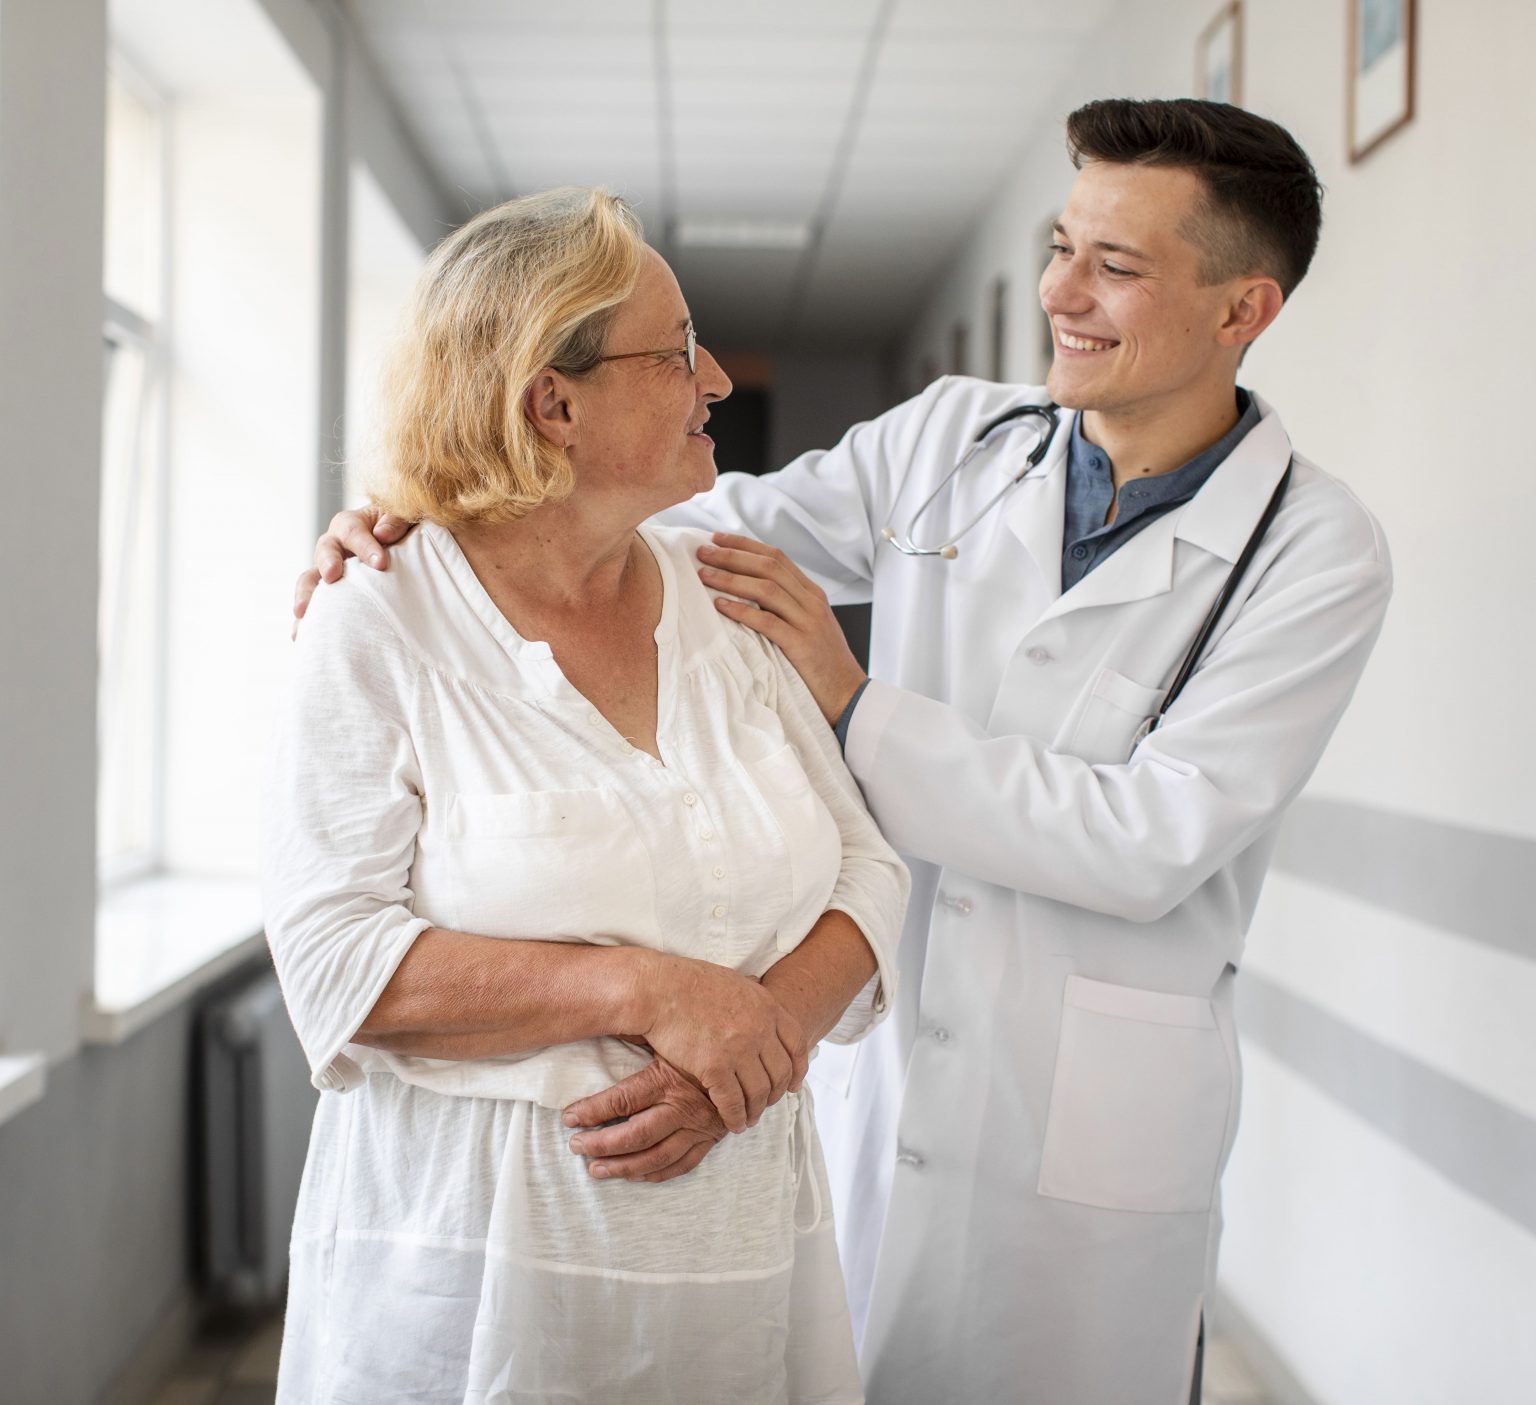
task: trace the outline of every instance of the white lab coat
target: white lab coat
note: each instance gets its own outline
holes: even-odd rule
[[[842,602],[874,601],[869,685],[854,715],[845,756],[887,838],[911,861],[915,886],[899,956],[904,984],[893,1018],[855,1051],[824,1050],[813,1069],[870,1405],[1185,1405],[1220,1229],[1219,1182],[1236,1130],[1240,1083],[1231,989],[1282,811],[1305,784],[1352,693],[1379,630],[1392,582],[1386,545],[1372,516],[1344,486],[1298,456],[1283,505],[1193,678],[1159,730],[1135,744],[1292,456],[1287,436],[1271,408],[1191,501],[1149,525],[1065,595],[1059,590],[1070,413],[1044,462],[960,542],[958,559],[906,558],[879,538],[887,522],[899,532],[990,416],[1048,398],[1042,389],[946,377],[916,398],[762,480],[732,474],[672,518],[744,531],[782,547]],[[916,538],[937,545],[970,519],[1030,450],[1028,421],[977,456],[918,523]]]

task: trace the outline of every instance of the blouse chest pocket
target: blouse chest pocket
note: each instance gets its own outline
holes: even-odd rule
[[[452,795],[445,808],[444,835],[454,927],[488,936],[540,939],[580,939],[661,947],[651,857],[633,818],[617,796],[599,789]]]
[[[778,924],[776,941],[781,952],[795,948],[825,910],[842,867],[841,835],[825,803],[813,787],[793,747],[787,743],[758,760],[743,762],[784,836],[788,852],[791,890],[789,910]]]
[[[1147,722],[1154,716],[1162,698],[1161,690],[1144,686],[1109,668],[1102,668],[1096,678],[1093,687],[1064,748],[1066,752],[1090,763],[1119,764],[1127,761]]]

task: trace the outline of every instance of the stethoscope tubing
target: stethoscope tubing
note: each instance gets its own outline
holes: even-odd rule
[[[1044,460],[1059,428],[1059,407],[1052,402],[1045,405],[1034,404],[1014,407],[986,422],[977,433],[963,455],[913,513],[905,534],[900,536],[887,524],[881,536],[902,554],[915,557],[934,556],[953,561],[958,556],[958,542],[968,533],[1030,472]],[[1044,423],[1043,432],[1027,457],[1025,464],[969,521],[945,543],[936,547],[924,547],[914,542],[913,535],[922,517],[942,493],[999,429],[1025,417],[1036,417]]]
[[[953,561],[958,554],[958,542],[980,522],[1016,485],[1044,460],[1060,426],[1060,407],[1054,404],[1016,406],[984,423],[962,456],[914,512],[903,539],[888,525],[882,531],[883,538],[902,554],[913,557],[934,556]],[[938,547],[921,547],[912,539],[918,523],[936,499],[997,431],[1021,418],[1038,417],[1046,428],[1030,451],[1025,464],[949,541]],[[1202,655],[1279,510],[1292,477],[1293,460],[1285,470],[1261,516],[1179,666],[1155,713],[1149,718],[1136,738],[1136,745],[1159,726],[1197,668]]]

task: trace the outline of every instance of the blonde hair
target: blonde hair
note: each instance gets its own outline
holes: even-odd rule
[[[523,410],[524,393],[546,366],[576,378],[596,369],[615,310],[636,286],[645,246],[640,221],[625,200],[601,189],[567,187],[510,201],[484,212],[445,239],[433,252],[417,284],[412,307],[383,384],[382,477],[373,501],[384,510],[414,520],[431,520],[444,525],[510,521],[569,494],[575,483],[565,450],[540,437]]]

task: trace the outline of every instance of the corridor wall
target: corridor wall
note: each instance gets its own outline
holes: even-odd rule
[[[1294,809],[1252,933],[1238,992],[1247,1082],[1243,1122],[1228,1175],[1218,1320],[1245,1340],[1278,1400],[1407,1405],[1525,1397],[1536,1371],[1536,992],[1536,772],[1529,758],[1527,703],[1536,680],[1530,621],[1536,558],[1519,543],[1536,501],[1518,418],[1536,366],[1527,330],[1536,318],[1536,266],[1528,255],[1536,192],[1524,136],[1536,123],[1528,56],[1536,50],[1536,10],[1516,0],[1419,1],[1416,117],[1357,166],[1345,154],[1345,0],[1244,0],[1244,105],[1289,127],[1312,156],[1327,190],[1322,247],[1307,281],[1249,357],[1242,378],[1279,408],[1296,447],[1349,484],[1382,520],[1395,558],[1397,594],[1372,666],[1308,793]],[[1010,380],[1040,380],[1046,365],[1036,293],[1048,224],[1072,183],[1059,121],[1022,137],[1016,161],[899,350],[909,385],[925,363],[944,366],[956,323],[985,329],[997,278],[1013,289],[1005,355]],[[1057,117],[1095,96],[1188,96],[1198,35],[1218,8],[1214,0],[1118,6],[1079,70],[1059,75]]]

